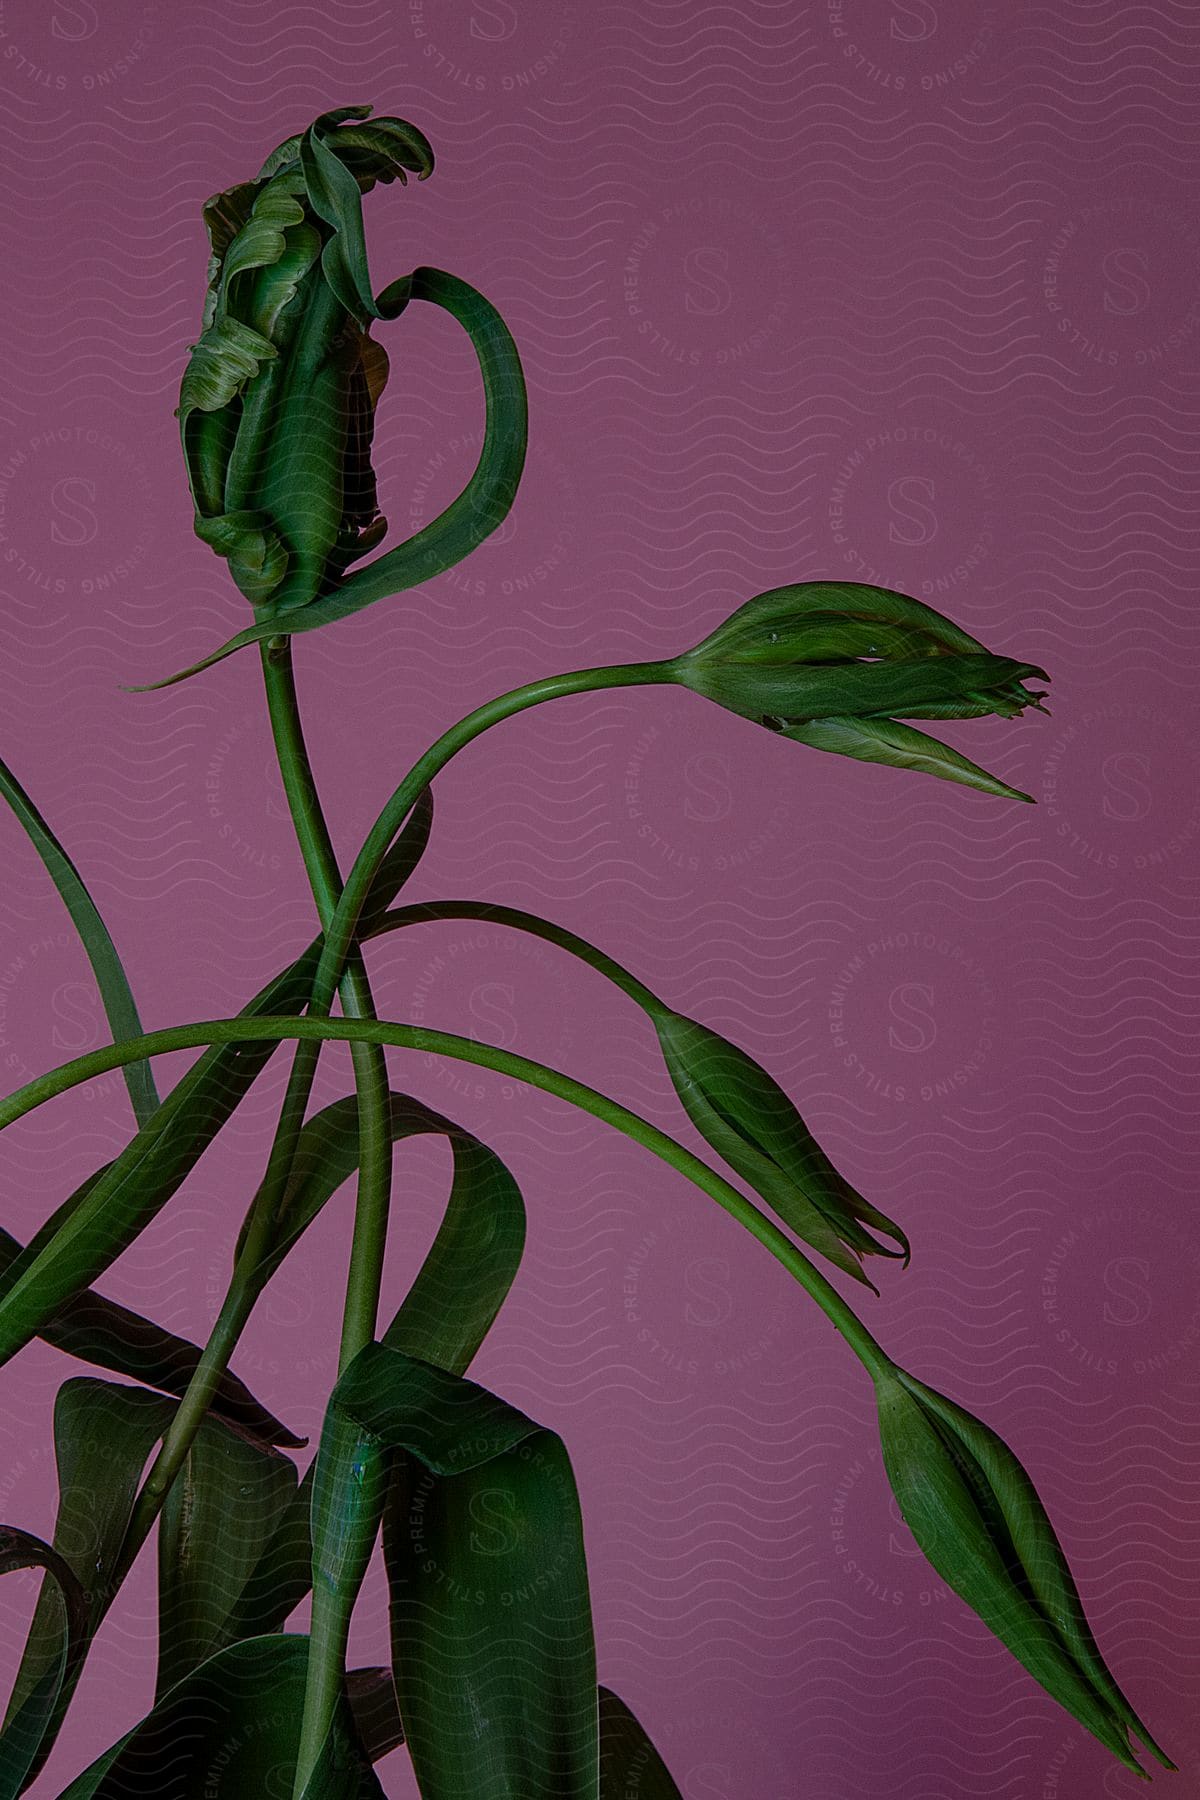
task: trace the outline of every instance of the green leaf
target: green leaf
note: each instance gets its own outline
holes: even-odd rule
[[[79,1652],[64,1677],[49,1713],[33,1768],[35,1774],[50,1751],[76,1686],[86,1647],[103,1614],[105,1586],[118,1557],[146,1459],[174,1413],[174,1402],[140,1389],[120,1387],[87,1377],[69,1380],[59,1390],[54,1411],[54,1436],[60,1498],[52,1543],[82,1588],[87,1612],[79,1633]],[[36,1692],[60,1654],[60,1611],[55,1596],[43,1588],[35,1610],[5,1723],[6,1730],[20,1707]]]
[[[215,1420],[206,1417],[163,1505],[158,1536],[159,1612],[157,1698],[218,1649],[242,1634],[240,1601],[262,1555],[292,1505],[298,1487],[296,1466],[287,1458]]]
[[[599,1690],[600,1779],[599,1800],[683,1800],[679,1790],[657,1751],[634,1714],[614,1692],[602,1686]]]
[[[780,1085],[745,1052],[697,1022],[661,1006],[652,1014],[671,1081],[693,1124],[710,1145],[763,1197],[795,1234],[842,1270],[878,1292],[861,1268],[862,1257],[872,1254],[910,1259],[910,1243],[901,1228],[857,1193],[833,1165]],[[872,1236],[867,1224],[891,1237],[899,1247],[892,1250]]]
[[[1032,796],[1001,781],[943,742],[892,719],[824,718],[782,728],[782,735],[801,744],[854,758],[908,769],[957,782],[997,796],[1034,803]]]
[[[264,1549],[297,1506],[297,1472],[291,1460],[210,1415],[205,1418],[164,1505],[159,1531],[159,1695],[211,1653],[234,1639],[251,1635],[255,1611],[261,1612],[261,1592],[249,1593]],[[38,1762],[48,1753],[72,1697],[86,1648],[102,1620],[145,1466],[176,1413],[174,1400],[87,1377],[65,1382],[57,1398],[53,1425],[60,1492],[53,1547],[80,1583],[86,1605],[77,1658],[62,1685]],[[59,1627],[52,1596],[43,1592],[36,1607],[9,1714],[35,1690],[53,1657]]]
[[[66,1302],[38,1333],[45,1342],[72,1356],[181,1398],[201,1355],[199,1348],[131,1310],[89,1289]],[[240,1379],[225,1371],[213,1399],[212,1410],[265,1443],[296,1448],[307,1442],[283,1425],[259,1403]],[[20,1243],[0,1228],[0,1276],[23,1251]]]
[[[143,1028],[124,969],[109,933],[75,865],[8,767],[0,760],[0,790],[23,827],[61,897],[76,928],[96,978],[98,990],[115,1042],[141,1035]],[[149,1064],[140,1062],[127,1066],[123,1072],[138,1126],[146,1124],[160,1103]]]
[[[214,1047],[204,1053],[117,1159],[83,1185],[58,1213],[60,1221],[49,1235],[44,1228],[6,1270],[0,1309],[0,1362],[6,1361],[41,1331],[69,1300],[89,1286],[139,1235],[176,1191],[243,1098],[276,1049],[275,1040]],[[238,1016],[246,1018],[306,1005],[318,956],[314,948],[267,985]]]
[[[1099,1653],[1062,1548],[1030,1478],[1007,1444],[980,1420],[894,1365],[875,1376],[883,1459],[889,1482],[913,1535],[931,1564],[1045,1689],[1129,1769],[1144,1774],[1128,1745],[1131,1731],[1167,1769],[1175,1766],[1152,1738],[1116,1684]]]
[[[246,1800],[247,1796],[291,1795],[308,1655],[308,1639],[300,1635],[264,1636],[225,1648],[191,1673],[157,1703],[150,1714],[66,1789],[59,1800]],[[386,1800],[357,1735],[350,1705],[343,1698],[315,1774],[305,1788],[302,1800]]]
[[[57,1606],[57,1636],[48,1628],[43,1641],[43,1668],[26,1690],[24,1699],[18,1702],[15,1696],[0,1738],[0,1800],[15,1800],[32,1778],[31,1772],[45,1757],[39,1753],[64,1683],[76,1663],[86,1637],[88,1607],[84,1592],[73,1570],[57,1552],[36,1537],[15,1527],[0,1526],[0,1575],[24,1568],[41,1568],[53,1577],[56,1586],[48,1591],[54,1600],[46,1605],[47,1615]],[[45,1581],[39,1601],[48,1593]]]
[[[431,834],[434,814],[433,788],[428,785],[418,797],[401,830],[381,861],[360,910],[356,935],[362,940],[378,929],[391,902],[407,882],[423,856]]]
[[[468,1366],[505,1299],[520,1263],[525,1240],[525,1213],[519,1187],[498,1157],[471,1134],[410,1096],[390,1094],[390,1135],[393,1143],[418,1134],[443,1133],[451,1141],[454,1163],[452,1186],[442,1225],[409,1293],[385,1335],[385,1342],[460,1373]],[[304,1124],[297,1145],[292,1174],[272,1243],[254,1278],[264,1286],[331,1196],[357,1169],[359,1157],[358,1100],[349,1096],[326,1107]]]
[[[456,277],[435,269],[421,268],[383,292],[377,303],[382,314],[393,310],[395,293],[441,306],[466,328],[475,348],[483,379],[486,411],[484,440],[478,464],[466,488],[441,514],[404,543],[369,563],[311,602],[248,627],[194,665],[170,677],[131,688],[136,693],[169,686],[211,666],[237,650],[277,635],[309,631],[356,613],[374,601],[421,585],[459,563],[501,524],[511,508],[524,465],[527,437],[527,404],[523,372],[514,341],[498,312],[474,289]]]
[[[560,1439],[480,1386],[377,1343],[356,1356],[333,1392],[329,1417],[355,1426],[360,1447],[371,1443],[395,1458],[383,1541],[391,1596],[393,1666],[407,1743],[424,1800],[524,1800],[553,1793],[557,1800],[594,1800],[599,1779],[595,1659],[580,1512],[570,1460]],[[348,1526],[344,1506],[353,1484],[332,1470],[327,1489],[319,1472],[317,1488],[343,1500],[343,1511],[313,1503],[316,1565],[325,1568]]]

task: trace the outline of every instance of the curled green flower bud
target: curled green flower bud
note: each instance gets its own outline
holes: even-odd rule
[[[198,535],[226,560],[240,590],[264,616],[307,605],[385,534],[370,455],[376,407],[388,376],[387,353],[369,335],[372,320],[396,317],[408,302],[408,287],[397,282],[375,301],[370,290],[360,200],[377,182],[406,181],[406,169],[424,180],[434,167],[431,148],[416,128],[396,118],[367,119],[371,107],[357,105],[322,114],[305,133],[286,140],[268,158],[258,176],[209,199],[203,211],[212,249],[201,337],[191,350],[177,409]]]
[[[1096,1645],[1067,1561],[1031,1479],[1004,1440],[974,1416],[895,1365],[875,1376],[883,1459],[887,1475],[903,1515],[929,1562],[1046,1690],[1126,1766],[1144,1776],[1129,1744],[1130,1732],[1169,1770],[1175,1767],[1148,1732],[1114,1681]]]
[[[697,1130],[739,1175],[766,1201],[795,1234],[843,1271],[879,1292],[860,1267],[862,1257],[872,1254],[909,1259],[911,1246],[902,1230],[855,1191],[830,1162],[781,1086],[746,1053],[701,1024],[664,1008],[652,1014],[673,1086]],[[891,1249],[870,1235],[867,1224],[891,1237],[900,1248]]]
[[[899,722],[901,718],[956,719],[993,715],[1012,717],[1045,697],[1022,686],[1027,679],[1050,679],[1038,666],[995,655],[932,608],[906,596],[862,584],[817,582],[776,588],[754,597],[693,649],[670,664],[672,678],[696,692],[795,741],[859,759],[916,769],[1011,798],[1032,799],[976,766],[946,744]]]

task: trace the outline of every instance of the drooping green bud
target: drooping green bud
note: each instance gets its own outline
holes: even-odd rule
[[[1045,697],[1022,686],[1027,679],[1050,679],[1038,666],[989,653],[980,643],[926,604],[892,591],[856,583],[813,582],[780,587],[755,596],[699,644],[669,665],[673,679],[723,706],[797,742],[859,759],[912,768],[1008,797],[1031,800],[936,739],[900,723],[900,718],[961,719],[991,715],[1013,717]]]
[[[1169,1770],[1175,1767],[1141,1722],[1106,1667],[1089,1626],[1067,1560],[1032,1481],[1008,1445],[980,1420],[895,1365],[875,1377],[884,1468],[902,1513],[923,1553],[944,1581],[957,1592],[1033,1676],[1069,1712],[1131,1770],[1144,1774],[1129,1745],[1130,1732]]]
[[[704,1138],[801,1239],[842,1270],[879,1293],[860,1266],[863,1257],[874,1254],[909,1260],[910,1245],[902,1229],[864,1199],[837,1171],[780,1085],[750,1056],[703,1025],[664,1008],[653,1016],[671,1081],[690,1119]],[[900,1248],[891,1249],[871,1235],[867,1224],[891,1237]]]
[[[307,131],[278,145],[255,178],[210,198],[203,211],[212,249],[201,332],[183,377],[178,415],[198,535],[226,560],[239,589],[264,618],[307,605],[385,534],[370,454],[376,408],[388,375],[388,356],[368,331],[372,320],[397,317],[408,300],[405,282],[371,297],[360,198],[378,182],[406,181],[406,169],[424,180],[433,168],[432,150],[417,128],[395,118],[368,119],[369,105],[323,113]]]

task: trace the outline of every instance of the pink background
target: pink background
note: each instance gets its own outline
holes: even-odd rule
[[[409,897],[483,897],[536,909],[606,946],[675,1004],[742,1043],[782,1079],[848,1176],[912,1231],[912,1269],[887,1266],[865,1316],[896,1357],[997,1426],[1036,1477],[1117,1677],[1188,1773],[1163,1791],[1197,1792],[1200,1230],[1193,1207],[1199,725],[1193,709],[1200,460],[1199,18],[1186,3],[903,1],[349,0],[281,9],[262,0],[4,0],[0,7],[4,364],[0,376],[0,748],[75,855],[122,949],[148,1027],[233,1013],[312,934],[313,914],[274,769],[253,653],[157,695],[120,691],[197,657],[248,620],[222,566],[194,538],[172,407],[199,318],[207,255],[199,206],[324,108],[364,100],[421,126],[439,158],[430,182],[371,195],[366,219],[375,288],[422,262],[451,268],[487,292],[516,334],[530,384],[531,454],[512,520],[459,571],[296,644],[300,689],[321,786],[344,861],[424,743],[476,703],[539,673],[676,652],[769,584],[839,574],[927,597],[997,649],[1051,670],[1053,717],[949,727],[944,734],[1041,802],[1033,808],[795,748],[683,693],[649,690],[562,701],[501,727],[440,778],[436,839]],[[887,1501],[868,1382],[799,1288],[711,1202],[596,1122],[490,1075],[394,1052],[393,1079],[479,1130],[514,1168],[530,1207],[530,1250],[511,1300],[472,1372],[566,1436],[584,1497],[601,1671],[648,1723],[689,1800],[1118,1800],[1139,1790],[936,1581]],[[397,935],[369,951],[381,1014],[473,1032],[597,1082],[689,1140],[642,1015],[571,958],[494,928],[452,924]],[[212,1324],[240,1216],[262,1168],[287,1059],[281,1055],[187,1187],[101,1286],[195,1337]],[[105,1039],[93,980],[41,867],[8,813],[0,818],[0,1061],[5,1089]],[[392,327],[377,460],[394,542],[445,504],[474,463],[482,410],[471,352],[450,321],[416,308]],[[352,1195],[345,1189],[261,1306],[236,1367],[296,1428],[314,1433],[331,1382]],[[3,1219],[22,1236],[129,1135],[126,1096],[116,1075],[12,1128],[3,1157]],[[94,1653],[71,1724],[34,1794],[49,1796],[147,1707],[154,1568],[146,1556]],[[76,1365],[37,1345],[12,1364],[0,1403],[0,1518],[48,1535],[53,1521],[52,1394]],[[416,1267],[445,1193],[442,1148],[401,1151],[388,1301]],[[0,1655],[15,1667],[35,1583],[7,1578]],[[378,1581],[355,1652],[385,1654]],[[349,1058],[329,1051],[319,1093],[348,1091]],[[401,1751],[381,1767],[390,1794],[413,1794]]]

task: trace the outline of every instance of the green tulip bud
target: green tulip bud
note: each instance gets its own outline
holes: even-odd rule
[[[879,1293],[860,1266],[862,1257],[872,1254],[910,1259],[909,1241],[901,1229],[854,1190],[829,1161],[782,1087],[747,1054],[701,1024],[664,1008],[652,1014],[672,1084],[695,1127],[712,1147],[763,1198],[796,1235],[843,1271]],[[893,1249],[873,1238],[866,1224],[890,1236],[900,1248]]]
[[[1050,679],[1038,666],[995,655],[935,610],[902,594],[857,583],[816,582],[780,587],[755,596],[698,645],[668,665],[673,679],[723,706],[797,742],[855,758],[911,768],[1008,797],[1031,800],[936,739],[900,723],[900,718],[1014,717],[1045,697],[1022,686],[1027,679]]]
[[[1100,1655],[1064,1554],[1031,1479],[1004,1440],[968,1412],[895,1365],[875,1376],[883,1459],[889,1481],[912,1535],[936,1571],[967,1603],[1045,1689],[1127,1767],[1144,1776],[1128,1742],[1131,1731],[1165,1768],[1174,1768],[1122,1694]]]
[[[375,300],[369,287],[360,198],[378,182],[406,181],[406,169],[425,179],[434,167],[431,149],[419,130],[395,118],[368,119],[369,105],[323,113],[307,131],[278,145],[255,178],[210,198],[203,210],[212,250],[201,332],[183,377],[178,414],[198,536],[226,559],[238,588],[264,617],[307,605],[385,534],[370,453],[377,404],[389,373],[386,353],[368,332],[372,319],[397,317],[408,301],[407,283],[395,283]]]

